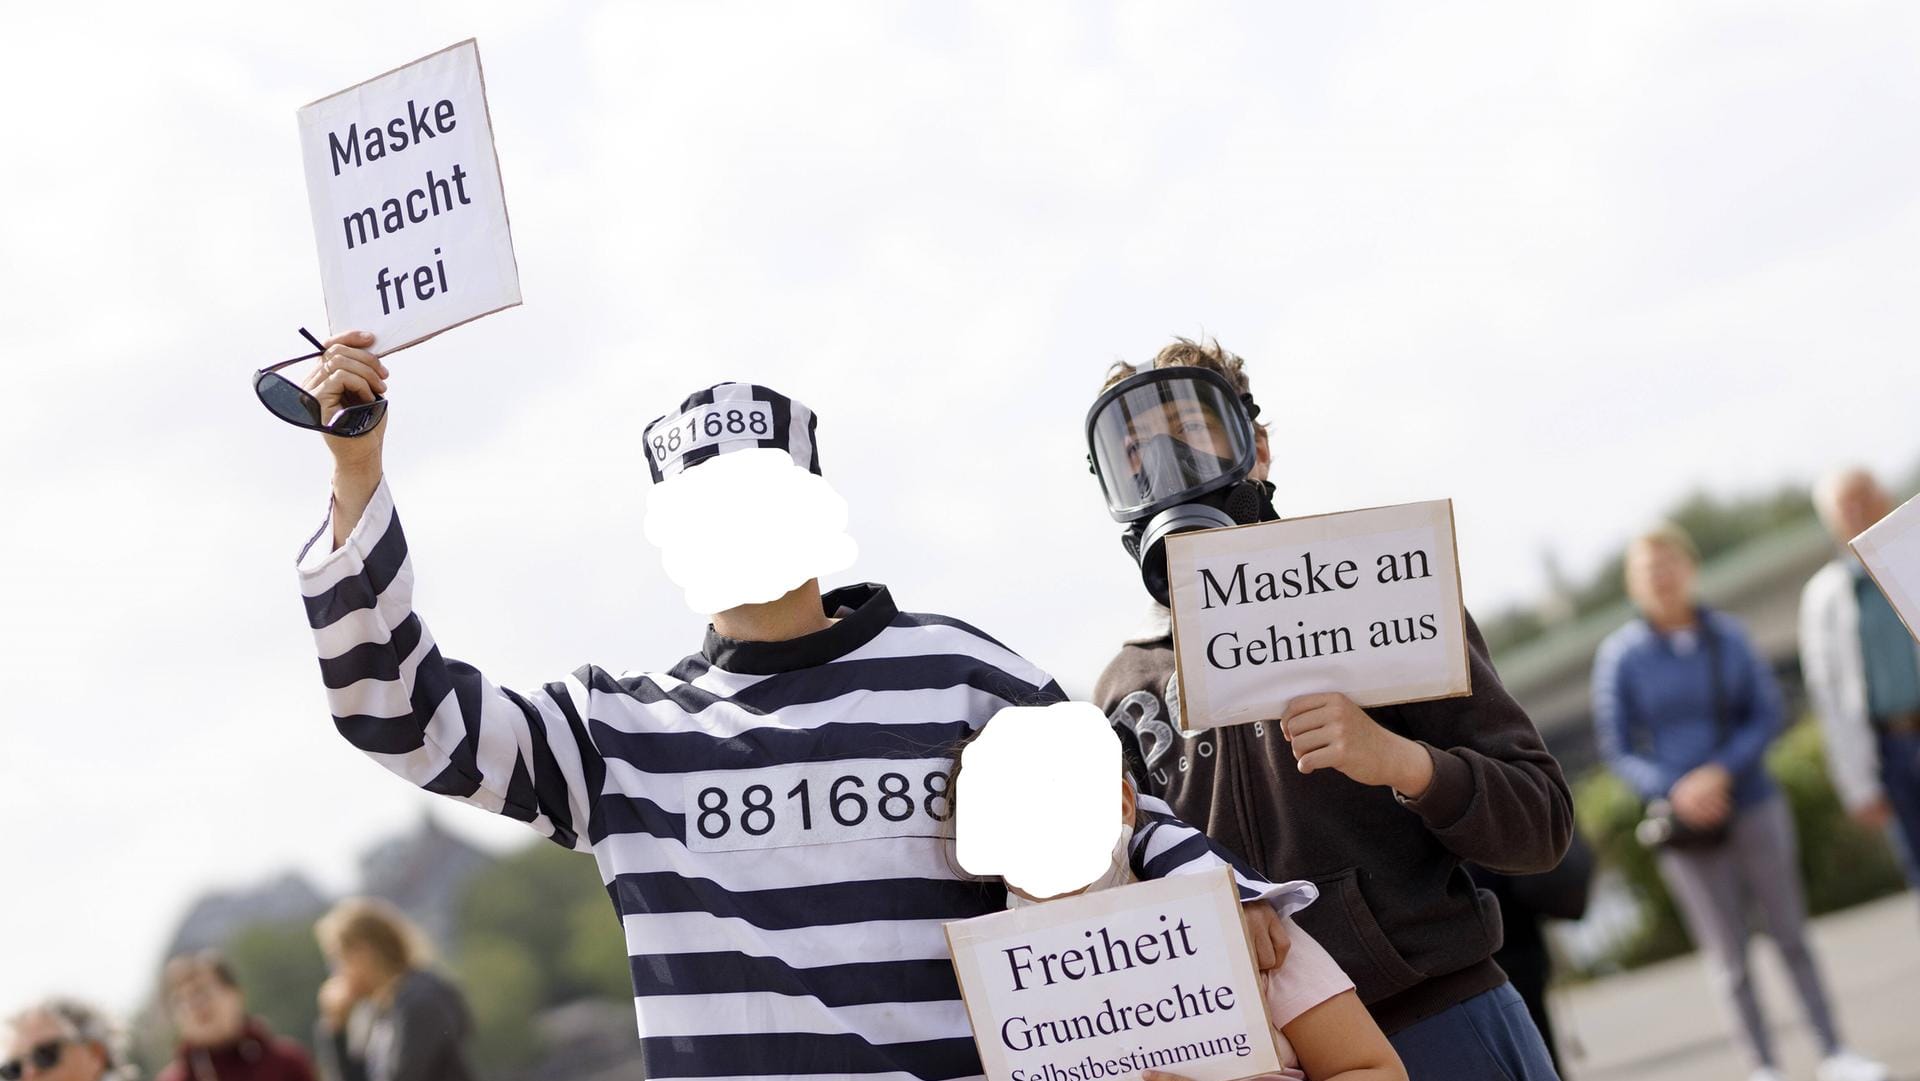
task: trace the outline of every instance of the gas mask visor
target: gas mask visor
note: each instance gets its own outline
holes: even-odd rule
[[[1245,480],[1256,462],[1254,428],[1244,403],[1226,378],[1208,368],[1167,366],[1132,375],[1101,394],[1089,411],[1086,422],[1090,467],[1099,479],[1110,515],[1118,522],[1134,523]]]

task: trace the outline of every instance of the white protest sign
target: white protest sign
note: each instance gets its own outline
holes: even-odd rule
[[[1068,1081],[1074,1079],[1137,1077],[1144,1069],[1164,1069],[1202,1081],[1232,1081],[1279,1069],[1230,869],[1202,874],[1179,875],[946,924],[949,944],[987,1078],[996,1081]]]
[[[1464,695],[1471,692],[1451,504],[1442,500],[1185,533],[1168,538],[1167,553],[1181,728],[1186,731],[1279,718],[1292,698],[1305,694],[1341,691],[1362,707]]]
[[[330,331],[365,330],[375,334],[374,352],[386,355],[452,327],[521,302],[517,270],[491,130],[476,42],[470,39],[299,109],[299,130]]]
[[[1920,496],[1909,500],[1851,541],[1850,545],[1912,635],[1920,624]]]

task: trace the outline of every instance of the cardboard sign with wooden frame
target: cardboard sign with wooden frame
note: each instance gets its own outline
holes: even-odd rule
[[[1143,1069],[1165,1069],[1202,1081],[1233,1081],[1278,1071],[1280,1067],[1231,869],[1167,877],[945,924],[951,954],[986,1076],[994,1081],[1039,1077],[1044,1064],[1101,1063],[1108,1077],[1137,1077]],[[1044,971],[1062,976],[1043,982],[1040,954],[1099,949],[1096,930],[1117,943],[1172,934],[1173,922],[1162,919],[1171,909],[1185,919],[1203,916],[1205,925],[1190,925],[1182,938],[1200,940],[1189,956],[1089,974],[1084,960],[1078,976],[1066,976],[1067,962],[1047,963]],[[1012,1032],[1032,1032],[1049,1021],[1065,1021],[1072,1036],[1068,1042],[1016,1048],[1003,1026],[1025,1025]],[[1160,1010],[1183,993],[1195,1004],[1224,987],[1231,991],[1231,1002],[1220,1010],[1167,1020]],[[1016,989],[1008,969],[1021,948],[1027,948],[1032,984]],[[1098,1031],[1102,1014],[1113,1032]]]
[[[1182,731],[1277,720],[1293,697],[1339,691],[1363,708],[1464,696],[1472,692],[1451,500],[1436,500],[1176,534],[1166,541],[1177,693],[1169,695]]]

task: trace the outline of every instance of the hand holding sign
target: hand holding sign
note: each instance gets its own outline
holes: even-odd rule
[[[370,401],[386,392],[387,366],[370,350],[375,340],[373,334],[355,330],[338,335],[324,343],[321,356],[303,381],[303,386],[320,404],[322,418],[331,418],[345,407]],[[361,436],[345,438],[329,434],[325,437],[338,465],[355,465],[378,460],[385,432],[384,414],[375,426]]]
[[[1243,928],[1246,934],[1256,967],[1263,974],[1281,967],[1284,963],[1291,946],[1291,942],[1284,928],[1282,920],[1270,904],[1262,900],[1253,900],[1242,904]]]
[[[1345,694],[1329,693],[1294,697],[1281,718],[1282,734],[1288,739],[1300,772],[1309,774],[1324,768],[1333,769],[1362,784],[1388,786],[1409,799],[1419,798],[1431,783],[1434,765],[1423,745],[1384,729]]]

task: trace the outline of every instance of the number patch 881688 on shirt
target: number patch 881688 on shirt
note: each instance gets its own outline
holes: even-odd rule
[[[953,762],[949,757],[905,760],[865,759],[783,765],[750,770],[708,771],[682,777],[687,848],[698,852],[767,849],[886,837],[945,837],[952,814],[950,791]]]

